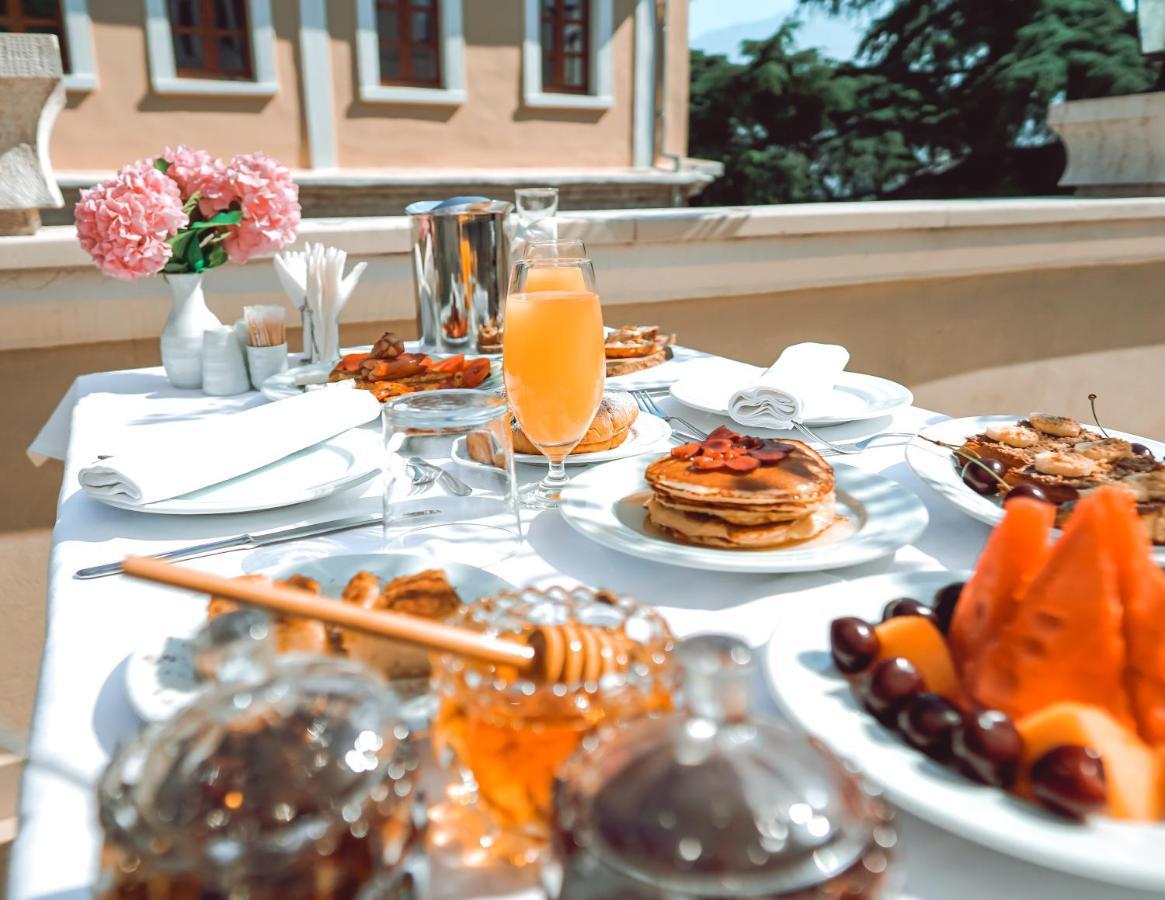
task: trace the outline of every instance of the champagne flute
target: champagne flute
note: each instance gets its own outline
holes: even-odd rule
[[[522,504],[534,508],[557,508],[561,489],[566,484],[564,461],[588,430],[602,399],[605,381],[604,331],[593,266],[589,257],[538,255],[515,262],[506,304],[507,323],[504,338],[503,369],[507,398],[523,432],[548,459],[548,473],[540,483],[522,490]]]

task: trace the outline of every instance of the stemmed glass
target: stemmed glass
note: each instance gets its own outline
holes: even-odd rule
[[[567,483],[564,461],[588,430],[602,399],[605,381],[604,331],[593,266],[581,242],[546,242],[529,245],[528,256],[515,262],[507,298],[503,361],[505,387],[510,406],[523,432],[548,459],[548,473],[539,484],[523,489],[522,505],[541,509],[558,507],[560,490]]]

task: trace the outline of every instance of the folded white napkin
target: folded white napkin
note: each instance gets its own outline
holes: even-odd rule
[[[729,413],[732,419],[741,424],[783,430],[804,419],[806,412],[823,412],[835,385],[849,360],[848,350],[838,345],[807,342],[787,347],[773,364],[753,382],[735,391],[729,400]]]
[[[92,497],[119,496],[140,505],[178,496],[243,475],[372,420],[380,414],[380,404],[370,392],[352,389],[351,383],[341,383],[295,397],[229,414],[214,414],[188,421],[132,427],[119,435],[117,443],[78,473],[82,489]]]

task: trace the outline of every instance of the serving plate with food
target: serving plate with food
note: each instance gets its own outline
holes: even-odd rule
[[[587,432],[563,462],[568,465],[585,465],[614,460],[647,453],[657,453],[668,448],[672,428],[664,419],[640,411],[630,394],[618,392],[606,393]],[[472,466],[491,466],[499,464],[487,435],[483,433],[458,440],[453,447],[453,459],[460,464]],[[512,420],[514,458],[516,462],[533,465],[546,466],[546,458],[526,436],[517,421]]]
[[[297,562],[241,578],[266,579],[359,605],[367,609],[380,609],[444,621],[465,604],[513,587],[510,583],[482,569],[459,563],[443,563],[436,569],[432,558],[416,554],[390,553],[334,556]],[[132,707],[146,721],[163,721],[190,703],[206,686],[195,671],[192,642],[197,631],[210,619],[236,608],[234,602],[210,597],[205,610],[193,612],[169,634],[151,636],[130,655],[126,670],[126,688]],[[316,621],[277,618],[273,619],[273,637],[277,652],[309,652],[359,659],[394,682],[419,695],[427,693],[429,657],[422,651],[399,642],[336,629]]]
[[[623,391],[665,389],[682,377],[693,363],[707,358],[706,354],[675,344],[675,335],[664,334],[657,325],[634,325],[606,329],[605,346],[606,376],[611,386]]]
[[[606,463],[573,478],[562,492],[560,509],[565,521],[582,534],[621,552],[670,564],[710,570],[746,572],[799,572],[852,566],[888,555],[919,537],[928,522],[925,507],[913,494],[892,480],[849,466],[832,467],[813,449],[800,441],[779,441],[742,435],[721,426],[704,441],[677,446],[661,458],[642,457]]]
[[[1125,432],[1088,427],[1068,417],[1043,413],[1025,415],[993,415],[951,419],[924,429],[906,445],[906,461],[918,477],[968,515],[993,526],[1003,518],[1005,499],[1025,495],[1045,499],[1057,507],[1056,524],[1059,528],[1070,516],[1080,498],[1104,484],[1116,484],[1136,498],[1138,512],[1151,536],[1158,562],[1165,563],[1165,444]]]
[[[1165,891],[1165,752],[1165,642],[1165,575],[1154,563],[1131,496],[1109,485],[1083,499],[1058,542],[1051,544],[1054,508],[1030,497],[1013,499],[972,573],[930,572],[896,573],[815,589],[802,595],[799,615],[786,618],[768,645],[768,677],[777,702],[795,722],[861,767],[904,810],[992,849],[1074,874],[1157,892]]]
[[[501,385],[500,363],[487,357],[471,358],[464,355],[440,355],[408,350],[405,343],[392,332],[386,332],[371,348],[346,354],[334,366],[308,365],[294,367],[270,377],[260,387],[261,393],[270,400],[279,400],[294,396],[319,385],[341,381],[350,381],[359,389],[371,391],[381,403],[406,393],[453,388],[479,388],[492,391]]]

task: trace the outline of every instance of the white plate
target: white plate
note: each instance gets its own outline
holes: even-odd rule
[[[361,428],[348,431],[249,473],[178,497],[143,505],[124,502],[114,495],[93,498],[109,505],[138,512],[181,515],[201,515],[243,513],[283,507],[323,498],[363,483],[380,472],[380,439],[377,433]]]
[[[315,364],[296,366],[271,376],[260,385],[259,390],[268,400],[278,401],[299,395],[307,389],[300,380],[309,379],[311,384],[318,385],[326,384],[328,376],[332,370],[332,366]],[[491,373],[478,389],[487,391],[496,389],[501,386],[500,365],[500,358],[491,358]],[[437,354],[429,354],[434,359],[439,360],[447,357]],[[369,348],[364,348],[355,352],[367,352]]]
[[[710,358],[705,353],[681,346],[672,346],[672,358],[656,366],[642,370],[608,378],[606,383],[612,388],[625,391],[642,390],[660,390],[665,389],[684,377],[693,367]]]
[[[141,718],[148,722],[165,721],[191,703],[204,688],[194,669],[193,638],[206,622],[204,610],[196,610],[183,621],[176,622],[170,634],[153,636],[141,643],[129,657],[126,669],[126,688],[131,705]],[[481,597],[512,588],[510,583],[482,569],[459,563],[436,562],[426,555],[398,554],[343,555],[296,562],[263,571],[278,580],[298,574],[317,579],[325,596],[338,597],[350,578],[359,570],[370,571],[385,581],[431,568],[442,568],[452,586],[464,603],[469,603]]]
[[[857,526],[853,533],[832,542],[820,539],[798,546],[766,550],[729,550],[684,544],[647,529],[642,501],[649,492],[643,473],[653,459],[640,457],[600,465],[572,478],[561,494],[561,515],[575,530],[603,545],[631,555],[673,565],[716,571],[768,573],[814,571],[852,566],[888,555],[917,538],[925,528],[929,517],[921,501],[895,481],[846,465],[834,466],[839,511]]]
[[[866,776],[883,787],[890,800],[908,812],[961,837],[1027,861],[1077,875],[1152,891],[1165,891],[1165,825],[1139,825],[1098,817],[1081,824],[1064,821],[1000,790],[972,782],[908,746],[859,707],[843,677],[833,668],[828,645],[829,624],[835,618],[852,615],[876,622],[886,601],[906,595],[929,603],[938,588],[967,577],[966,573],[913,572],[881,575],[813,589],[800,595],[796,614],[784,617],[767,648],[767,679],[778,704],[789,718],[837,752],[857,764]]]
[[[952,451],[933,445],[916,436],[906,445],[905,456],[908,465],[920,479],[966,514],[989,525],[994,525],[1002,520],[1004,513],[1001,501],[994,497],[985,497],[974,492],[963,483],[959,471],[952,461]],[[1013,423],[1027,416],[1011,414],[970,417],[948,420],[922,429],[918,434],[959,446],[969,436],[983,432],[991,424],[1002,422]],[[1144,444],[1160,459],[1165,455],[1165,444],[1142,437],[1106,428],[1109,435]],[[1157,546],[1154,550],[1154,556],[1159,565],[1165,565],[1165,547]]]
[[[666,421],[650,414],[641,412],[632,425],[627,439],[620,446],[606,450],[570,455],[563,461],[567,465],[585,465],[612,461],[646,453],[661,453],[668,449],[671,429]],[[460,438],[453,444],[452,459],[461,465],[483,467],[487,465],[469,457],[465,438]],[[548,464],[546,457],[538,454],[514,453],[515,462],[544,467]]]
[[[803,423],[811,427],[831,425],[878,417],[913,403],[913,395],[905,386],[876,376],[844,371],[837,382],[826,410],[810,410]],[[671,385],[671,395],[682,403],[695,409],[725,416],[729,414],[729,400],[737,389],[755,379],[763,372],[763,368],[731,360],[709,359],[689,369],[684,378]]]

